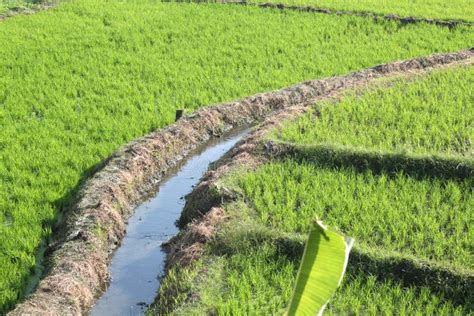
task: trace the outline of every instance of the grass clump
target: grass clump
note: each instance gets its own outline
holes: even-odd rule
[[[364,91],[360,95],[356,93],[350,94],[335,104],[326,102],[317,105],[316,114],[313,112],[285,125],[282,129],[275,132],[274,136],[284,141],[302,144],[335,144],[378,151],[390,151],[420,154],[435,154],[453,156],[473,157],[474,127],[474,95],[471,90],[474,83],[474,67],[458,67],[450,70],[435,71],[418,79],[399,79],[389,88],[381,87]]]
[[[20,298],[28,277],[36,264],[35,253],[41,240],[49,236],[59,211],[66,209],[77,188],[107,156],[126,142],[172,122],[176,108],[185,108],[190,111],[205,105],[233,99],[311,79],[340,74],[385,62],[439,52],[456,51],[468,47],[474,38],[474,31],[466,26],[452,30],[431,25],[402,25],[395,22],[379,22],[359,17],[318,15],[294,12],[283,12],[235,6],[183,4],[165,4],[154,1],[126,1],[78,0],[61,4],[55,9],[30,16],[20,16],[0,22],[0,130],[0,267],[0,312],[6,311]]]
[[[362,12],[367,12],[379,15],[389,15],[394,14],[404,17],[415,16],[413,17],[447,20],[455,20],[474,21],[472,13],[474,10],[474,3],[469,0],[453,0],[449,1],[441,0],[424,0],[420,1],[406,0],[389,1],[371,0],[275,0],[271,1],[263,0],[252,0],[249,2],[263,3],[267,2],[282,3],[290,5],[295,5],[304,6],[309,5],[317,7],[336,10]]]
[[[444,298],[442,294],[431,291],[428,287],[405,286],[396,280],[378,280],[373,276],[354,273],[349,266],[342,286],[328,305],[327,315],[355,314],[380,315],[435,315],[464,315],[470,312],[469,308],[454,304],[451,300]]]

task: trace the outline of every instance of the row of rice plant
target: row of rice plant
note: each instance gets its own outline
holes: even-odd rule
[[[434,154],[473,157],[474,127],[474,95],[471,90],[474,85],[474,67],[463,66],[459,68],[434,72],[420,80],[402,78],[393,82],[390,88],[379,87],[361,94],[353,93],[337,103],[337,107],[332,103],[318,104],[316,110],[274,132],[274,136],[284,141],[301,144],[334,144],[378,151],[404,152],[418,154]]]
[[[392,175],[375,175],[369,171],[362,174],[350,169],[333,170],[320,168],[310,163],[298,163],[290,160],[266,165],[254,173],[250,173],[243,177],[241,184],[246,196],[254,207],[262,221],[268,225],[289,232],[307,232],[312,218],[316,217],[322,219],[328,224],[357,239],[360,244],[406,253],[428,260],[447,261],[465,267],[474,268],[470,252],[474,234],[468,229],[473,219],[474,196],[472,190],[473,184],[472,179],[460,182],[431,179],[417,180],[402,174]]]
[[[226,206],[227,222],[219,227],[218,234],[208,246],[205,255],[198,261],[189,266],[175,265],[167,275],[160,287],[160,295],[154,307],[148,311],[148,315],[176,314],[223,314],[227,315],[262,314],[274,315],[283,314],[290,300],[307,233],[289,233],[279,228],[271,228],[260,220],[257,212],[242,202],[237,202]],[[325,313],[330,315],[353,314],[417,314],[464,315],[472,311],[469,302],[469,291],[472,280],[472,273],[457,275],[457,271],[443,274],[443,282],[438,287],[434,286],[441,278],[435,276],[425,283],[417,282],[416,278],[407,277],[403,279],[393,275],[392,269],[398,270],[400,275],[412,273],[419,276],[429,269],[424,265],[410,272],[405,266],[387,265],[386,261],[378,259],[361,261],[359,265],[353,264],[355,256],[370,257],[371,251],[365,254],[363,248],[357,246],[349,262],[349,266],[341,287],[330,302]],[[410,265],[414,259],[409,257]]]

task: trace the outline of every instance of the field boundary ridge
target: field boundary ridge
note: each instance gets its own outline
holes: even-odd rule
[[[444,27],[453,28],[464,25],[465,26],[473,26],[474,22],[462,20],[456,20],[446,19],[448,20],[417,17],[409,16],[405,17],[394,14],[390,14],[386,15],[382,14],[377,14],[372,12],[330,9],[308,5],[304,6],[294,5],[289,5],[282,3],[274,3],[270,2],[260,3],[255,3],[243,1],[224,1],[224,3],[258,7],[283,10],[290,10],[304,12],[311,12],[332,15],[342,15],[372,18],[377,21],[381,20],[398,22],[404,25],[411,24],[417,24],[422,23],[431,24]]]
[[[35,14],[39,12],[49,10],[55,7],[60,3],[57,2],[46,2],[44,3],[34,4],[29,7],[17,7],[9,9],[2,13],[0,13],[0,22],[9,18],[10,18],[23,15],[30,15]]]
[[[311,12],[329,15],[365,17],[366,18],[372,18],[377,21],[395,21],[404,25],[424,23],[443,27],[454,28],[458,26],[474,26],[474,22],[460,19],[444,19],[428,18],[409,16],[400,16],[396,14],[378,14],[373,12],[367,11],[340,10],[308,5],[293,5],[275,2],[264,2],[260,3],[237,0],[164,0],[161,2],[192,3],[218,3],[228,5],[238,5],[270,9],[289,10],[303,12]]]

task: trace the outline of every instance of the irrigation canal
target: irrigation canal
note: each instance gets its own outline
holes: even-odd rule
[[[109,269],[111,277],[109,287],[91,310],[91,316],[114,315],[143,315],[148,307],[155,299],[165,267],[166,254],[162,249],[161,245],[179,232],[175,224],[181,213],[185,203],[184,196],[191,192],[200,179],[208,169],[210,163],[219,159],[240,140],[249,133],[249,129],[234,132],[226,136],[212,141],[189,158],[173,173],[160,183],[159,188],[155,196],[148,200],[138,207],[128,221],[126,235],[113,257]]]

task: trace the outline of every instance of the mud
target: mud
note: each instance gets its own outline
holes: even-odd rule
[[[455,53],[442,54],[382,65],[346,75],[311,81],[280,90],[255,95],[238,101],[225,103],[202,109],[168,127],[157,131],[128,144],[109,158],[102,169],[93,176],[80,190],[74,207],[67,212],[63,230],[49,247],[48,271],[33,294],[13,310],[10,315],[38,314],[75,315],[87,313],[97,297],[105,290],[109,277],[108,269],[113,253],[125,235],[126,222],[137,204],[158,186],[163,177],[194,150],[214,137],[239,126],[254,124],[275,111],[278,112],[262,125],[268,127],[304,112],[308,107],[319,99],[334,95],[347,89],[366,84],[375,79],[399,73],[417,72],[449,64],[462,63],[474,56],[474,49]],[[217,165],[217,169],[206,176],[196,192],[209,192],[205,187],[212,188],[219,175],[231,169],[233,165],[258,165],[263,160],[255,149],[263,145],[257,140],[265,133],[260,129],[238,145]],[[182,226],[210,210],[210,204],[199,206],[199,199],[195,200],[196,207],[186,210],[180,222]],[[189,204],[193,197],[200,197],[197,193],[188,198]],[[176,258],[185,257],[176,252]]]

